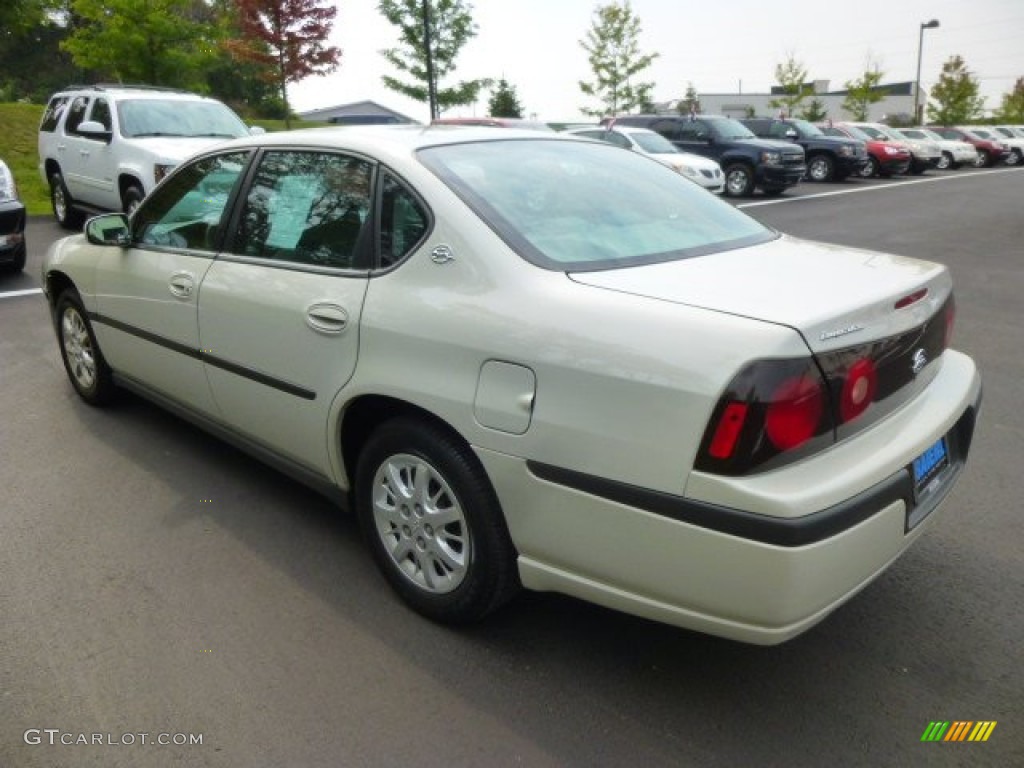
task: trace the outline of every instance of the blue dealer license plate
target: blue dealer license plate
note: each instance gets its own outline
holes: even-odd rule
[[[932,483],[949,464],[949,457],[947,447],[946,438],[942,437],[913,461],[914,493],[916,500],[928,494]]]

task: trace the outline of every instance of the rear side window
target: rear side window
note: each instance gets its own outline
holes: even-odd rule
[[[69,97],[65,95],[59,95],[51,98],[44,112],[39,131],[44,132],[51,133],[55,131],[61,116],[67,105]]]
[[[339,268],[359,268],[357,253],[366,253],[359,240],[370,211],[370,191],[373,167],[368,161],[335,153],[286,150],[269,151],[263,156],[242,210],[239,232],[234,248],[240,254],[273,261]]]
[[[429,227],[429,220],[425,209],[417,199],[398,181],[388,174],[384,174],[382,183],[380,241],[380,251],[381,267],[386,268],[399,262],[416,247],[426,234]]]

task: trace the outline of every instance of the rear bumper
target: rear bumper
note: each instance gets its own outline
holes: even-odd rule
[[[477,451],[496,486],[518,552],[521,580],[527,588],[562,592],[636,615],[737,640],[766,645],[780,643],[805,631],[864,587],[902,553],[937,516],[933,514],[957,482],[969,450],[981,394],[980,378],[970,359],[960,356],[947,362],[947,371],[933,382],[937,391],[890,419],[893,423],[859,446],[847,446],[790,474],[790,470],[773,471],[760,487],[747,488],[747,502],[728,505],[657,492],[543,466],[487,451]],[[789,502],[796,508],[809,500],[795,498],[796,489],[824,468],[838,476],[823,482],[829,495],[850,484],[849,476],[873,473],[889,464],[889,472],[834,503],[812,509],[809,514],[779,515],[774,509]],[[914,457],[942,435],[948,435],[952,461],[935,493],[916,504],[908,468]],[[880,462],[866,457],[875,441],[904,443]],[[894,441],[889,431],[906,430],[905,423],[926,420],[928,430]],[[758,504],[759,495],[768,514],[751,512]]]
[[[11,262],[15,261],[25,249],[24,232],[26,221],[26,215],[24,205],[18,201],[0,202],[0,264]]]

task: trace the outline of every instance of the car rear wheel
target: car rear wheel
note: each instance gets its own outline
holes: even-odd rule
[[[50,189],[51,203],[54,216],[60,226],[67,229],[77,229],[81,226],[83,219],[82,214],[74,208],[74,202],[68,190],[60,173],[56,172],[50,176]]]
[[[991,157],[986,151],[979,150],[973,164],[977,168],[983,168],[991,165]]]
[[[73,289],[68,289],[59,297],[56,307],[56,321],[59,346],[64,365],[70,380],[78,395],[90,405],[102,405],[111,401],[116,391],[111,372],[100,350],[79,296]]]
[[[943,152],[935,167],[940,170],[947,170],[954,166],[952,154],[948,152]]]
[[[831,158],[826,155],[818,154],[808,160],[807,175],[811,181],[822,182],[831,181],[834,177],[834,163]]]
[[[725,177],[725,192],[727,196],[736,197],[743,197],[750,196],[754,190],[755,183],[753,170],[747,165],[743,163],[734,163],[726,168],[724,173]]]
[[[401,418],[384,423],[372,434],[361,453],[356,472],[355,492],[357,512],[376,564],[401,598],[418,612],[431,619],[448,623],[463,623],[477,620],[509,599],[518,587],[515,552],[495,493],[476,456],[464,442],[446,430],[425,421]]]

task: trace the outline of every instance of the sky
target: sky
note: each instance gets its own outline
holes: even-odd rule
[[[924,31],[921,83],[926,90],[937,81],[944,60],[960,54],[979,83],[988,109],[998,108],[1002,97],[1024,73],[1024,0],[778,0],[632,0],[631,6],[641,22],[640,51],[659,54],[643,78],[654,83],[654,102],[681,98],[691,82],[699,93],[766,93],[775,82],[775,67],[791,56],[808,70],[808,80],[829,80],[833,90],[860,76],[872,61],[883,71],[883,83],[915,80],[920,24],[936,18],[941,26]],[[579,44],[590,27],[599,0],[476,0],[470,3],[478,34],[460,52],[454,79],[505,78],[514,88],[526,114],[546,121],[581,119],[580,106],[599,106],[580,92],[578,82],[592,79],[586,52]],[[330,75],[311,77],[288,87],[293,110],[300,112],[370,99],[420,121],[428,121],[428,108],[382,86],[383,74],[397,74],[378,52],[397,44],[396,29],[380,16],[376,0],[339,0],[331,41],[343,51],[341,67]],[[488,90],[475,105],[451,109],[445,117],[487,115]]]

